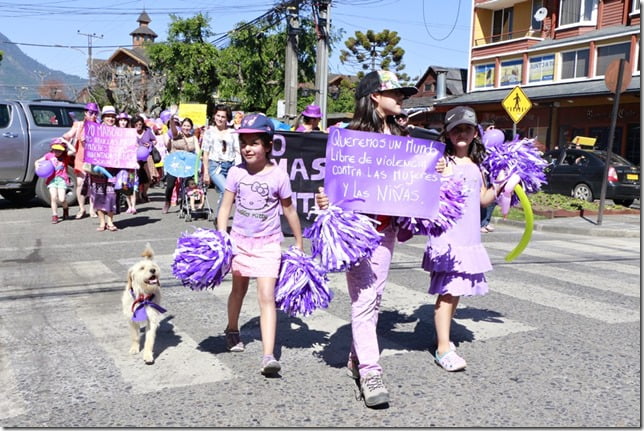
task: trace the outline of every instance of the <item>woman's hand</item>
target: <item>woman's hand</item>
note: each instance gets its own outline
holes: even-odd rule
[[[326,195],[324,191],[324,187],[318,187],[318,192],[315,196],[316,204],[319,208],[323,210],[328,208],[329,204],[329,200],[327,195]]]

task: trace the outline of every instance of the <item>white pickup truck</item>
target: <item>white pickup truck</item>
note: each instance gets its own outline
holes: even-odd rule
[[[80,120],[84,119],[84,105],[60,100],[35,100],[31,101],[11,100],[0,100],[0,196],[17,204],[26,203],[36,196],[49,205],[50,199],[44,180],[35,174],[34,162],[48,152],[53,138],[62,136],[72,125],[75,119]],[[76,181],[72,166],[69,167],[69,174],[72,184],[67,193],[67,201],[74,205],[76,201],[75,189]]]

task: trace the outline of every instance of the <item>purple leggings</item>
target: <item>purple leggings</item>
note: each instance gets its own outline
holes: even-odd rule
[[[350,270],[346,274],[348,289],[351,301],[351,313],[352,341],[350,358],[358,358],[360,375],[364,377],[371,370],[382,374],[382,369],[378,362],[380,355],[376,330],[381,300],[388,274],[396,238],[395,230],[390,226],[383,230],[384,236],[380,245],[373,254],[370,260],[365,260]]]

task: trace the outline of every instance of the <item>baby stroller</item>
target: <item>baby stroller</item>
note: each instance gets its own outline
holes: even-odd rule
[[[208,191],[200,175],[201,167],[201,161],[196,154],[185,151],[176,151],[167,155],[164,161],[164,169],[170,174],[180,179],[180,185],[178,194],[179,210],[178,214],[180,218],[184,218],[187,223],[194,219],[203,218],[213,222],[215,221],[216,215],[208,200],[207,193]],[[191,196],[200,196],[199,203],[195,208],[191,208]]]

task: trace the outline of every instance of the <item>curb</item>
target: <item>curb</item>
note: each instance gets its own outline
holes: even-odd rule
[[[567,225],[551,224],[536,221],[534,224],[534,231],[538,231],[560,233],[579,235],[585,236],[608,237],[640,238],[640,230],[607,228],[602,226],[596,226],[580,227]],[[513,220],[505,220],[499,217],[493,217],[493,219],[496,224],[512,226],[523,228],[525,222]]]

